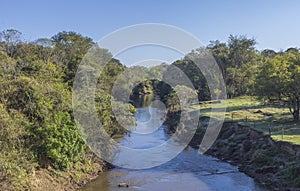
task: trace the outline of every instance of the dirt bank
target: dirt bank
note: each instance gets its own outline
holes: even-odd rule
[[[28,186],[29,190],[36,191],[46,191],[50,190],[61,191],[72,191],[77,190],[87,183],[90,182],[96,178],[104,171],[112,167],[110,165],[104,162],[95,156],[91,154],[91,156],[86,156],[86,159],[81,161],[77,163],[67,172],[59,171],[54,169],[50,167],[46,169],[40,169],[33,172],[29,177]]]
[[[268,135],[266,135],[247,126],[241,125],[233,121],[226,121],[223,126],[218,138],[212,147],[208,150],[206,154],[216,157],[222,160],[238,166],[241,171],[254,178],[259,183],[264,185],[271,190],[286,191],[296,191],[300,190],[300,145],[295,145],[287,142],[275,141]],[[201,138],[195,136],[191,142],[192,146],[197,147],[200,143]]]
[[[268,135],[266,135],[249,127],[241,125],[233,121],[226,121],[223,126],[217,140],[212,147],[208,150],[206,154],[216,157],[222,160],[238,166],[240,171],[244,172],[251,177],[252,177],[259,183],[266,186],[269,190],[284,191],[300,191],[300,145],[295,145],[287,142],[275,141]],[[79,162],[68,172],[57,171],[51,168],[36,170],[29,178],[29,189],[35,191],[50,190],[67,191],[76,190],[94,179],[105,170],[112,167],[105,163],[95,156],[85,156],[89,159],[85,162]],[[191,141],[191,146],[196,147],[201,143],[202,134],[200,129]]]

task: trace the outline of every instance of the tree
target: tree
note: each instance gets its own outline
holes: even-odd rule
[[[283,104],[288,106],[293,117],[294,121],[299,121],[300,99],[300,53],[288,53],[277,55],[273,58],[269,58],[265,60],[261,67],[259,67],[259,72],[256,81],[256,93],[263,98],[266,98],[268,102],[279,104]]]
[[[78,66],[86,53],[94,44],[91,38],[87,37],[83,37],[83,36],[77,33],[73,32],[67,32],[63,31],[55,35],[50,39],[52,39],[55,50],[55,56],[58,58],[55,60],[62,63],[56,63],[62,65],[64,69],[65,77],[64,75],[64,80],[70,84],[68,85],[72,85]]]
[[[285,53],[298,54],[299,53],[299,49],[297,48],[295,48],[291,47],[293,48],[288,48],[285,52]]]
[[[244,36],[236,36],[230,35],[228,43],[229,50],[228,61],[228,66],[226,70],[226,82],[228,97],[230,98],[251,93],[252,88],[254,83],[254,71],[257,64],[257,57],[256,53],[255,48],[256,41],[253,39],[249,39]]]
[[[179,103],[184,106],[187,105],[188,105],[194,102],[194,103],[198,103],[197,94],[197,92],[191,88],[190,88],[186,86],[180,85],[176,85],[178,86],[175,86],[174,90],[182,103]]]
[[[3,51],[0,51],[0,77],[7,80],[8,79],[12,79],[13,77],[16,73],[16,67],[17,63],[16,60],[15,60],[7,55],[7,53]]]
[[[119,75],[124,71],[126,67],[121,64],[119,60],[112,58],[102,69],[99,80],[99,82],[102,86],[101,88],[106,90],[110,93],[118,76]]]
[[[45,38],[39,38],[33,43],[36,45],[37,45],[39,59],[43,60],[45,63],[49,63],[51,59],[52,57],[53,59],[54,54],[53,41],[51,39]]]
[[[207,48],[210,50],[216,61],[222,72],[224,78],[226,79],[226,70],[229,64],[228,55],[229,57],[229,47],[225,44],[227,43],[221,43],[221,42],[217,40],[215,41],[210,41],[210,43]]]
[[[262,51],[261,54],[262,56],[266,57],[273,58],[277,55],[276,51],[268,49],[266,49]]]
[[[188,56],[183,60],[176,61],[171,65],[173,65],[179,68],[188,78],[192,83],[192,84],[197,91],[199,101],[200,100],[209,100],[210,98],[210,91],[208,87],[207,82],[201,70],[190,60],[188,60]],[[176,80],[176,84],[180,85],[184,85],[182,81],[183,77],[177,77],[179,78],[170,79],[175,82]],[[167,76],[171,76],[172,72],[176,75],[176,71],[172,71],[172,67],[169,67],[171,68],[165,71],[167,75]],[[190,54],[197,54],[200,52],[193,52]],[[193,56],[196,57],[198,56]]]
[[[13,188],[17,188],[19,190],[26,190],[26,186],[23,186],[26,179],[27,172],[30,172],[34,167],[34,163],[31,157],[32,153],[29,149],[25,147],[26,143],[26,137],[29,135],[26,129],[30,124],[23,115],[19,113],[15,110],[7,110],[4,104],[0,104],[0,151],[0,171],[1,181],[0,185],[1,189],[10,190],[17,190]]]
[[[3,45],[4,46],[3,48],[6,53],[11,57],[15,57],[14,56],[17,51],[17,49],[16,45],[20,43],[21,43],[21,37],[22,33],[14,29],[7,29],[9,30],[5,30],[0,33],[0,41],[4,42]]]

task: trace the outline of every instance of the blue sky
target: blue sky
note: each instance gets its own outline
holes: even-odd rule
[[[268,48],[278,50],[285,49],[289,47],[300,47],[300,1],[296,0],[251,0],[247,1],[235,0],[208,0],[204,1],[198,0],[188,0],[184,1],[168,0],[97,0],[93,1],[57,0],[46,1],[36,0],[9,0],[0,2],[0,30],[11,28],[16,29],[22,32],[27,40],[34,40],[40,37],[50,37],[61,31],[74,31],[90,37],[97,41],[105,35],[117,29],[130,25],[142,23],[162,23],[177,26],[191,33],[207,45],[210,40],[216,40],[227,41],[229,34],[238,35],[246,35],[249,37],[254,37],[258,43],[257,48],[260,50]]]

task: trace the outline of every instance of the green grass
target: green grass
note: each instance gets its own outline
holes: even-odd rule
[[[296,144],[300,144],[300,135],[296,135],[296,134],[294,135],[284,135],[282,138],[282,135],[273,135],[272,138],[276,140],[281,140],[294,143]]]
[[[264,132],[268,134],[270,128],[272,137],[277,140],[282,140],[292,142],[300,145],[300,122],[293,122],[293,119],[287,107],[271,105],[267,105],[261,102],[254,97],[237,97],[239,98],[229,99],[220,103],[212,104],[207,102],[203,104],[191,107],[193,110],[200,109],[200,114],[203,116],[208,116],[221,115],[223,112],[217,113],[212,113],[210,108],[226,107],[225,118],[225,120],[236,120],[242,124],[247,125]],[[283,139],[282,138],[282,134],[284,134]]]

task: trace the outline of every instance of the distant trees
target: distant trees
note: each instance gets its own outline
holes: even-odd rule
[[[228,43],[221,43],[218,41],[212,41],[208,48],[212,53],[216,60],[223,74],[226,85],[227,97],[231,98],[242,95],[248,94],[252,94],[254,83],[255,78],[254,73],[256,67],[258,63],[258,57],[257,52],[255,48],[256,41],[254,39],[250,39],[245,36],[236,36],[230,35]]]
[[[212,41],[211,44],[206,47],[210,50],[219,66],[222,71],[226,85],[227,97],[230,98],[243,95],[256,95],[268,102],[275,104],[285,105],[289,108],[294,120],[299,122],[300,98],[300,53],[298,48],[289,48],[283,52],[279,52],[269,49],[264,50],[260,52],[255,49],[256,40],[241,36],[233,36],[231,35],[227,43],[222,43],[218,41]]]
[[[273,104],[278,104],[287,106],[289,108],[294,120],[299,122],[300,92],[300,54],[298,48],[289,48],[284,52],[277,52],[273,50],[267,49],[260,52],[255,49],[256,40],[252,39],[249,39],[244,36],[233,36],[231,35],[227,43],[222,43],[218,41],[212,41],[208,48],[214,56],[223,74],[226,85],[227,97],[230,98],[243,95],[258,95],[260,98]]]
[[[1,45],[4,50],[11,58],[12,56],[13,58],[17,51],[17,46],[20,42],[21,44],[21,37],[22,33],[17,30],[13,29],[9,29],[2,31],[0,34],[0,41],[3,42]]]
[[[197,92],[198,98],[200,100],[208,100],[211,98],[210,93],[207,82],[201,70],[193,62],[187,58],[182,60],[176,61],[171,65],[173,65],[179,68],[188,78],[191,82]],[[180,77],[178,80],[178,85],[182,84],[183,86],[182,82],[179,82],[184,78]],[[197,54],[197,52],[192,53],[195,54]]]
[[[101,87],[109,92],[111,92],[112,89],[114,84],[117,79],[117,78],[126,68],[125,66],[121,64],[119,60],[113,58],[104,66],[103,66],[99,79],[99,85],[101,85]]]

